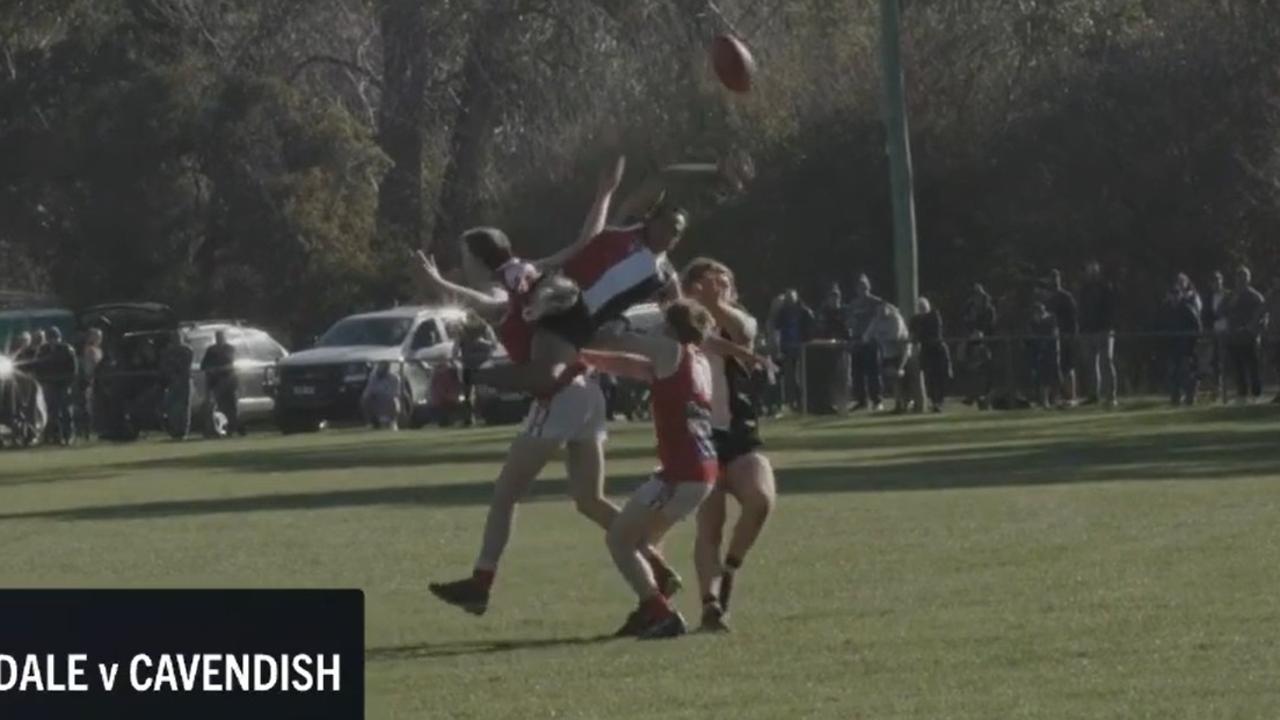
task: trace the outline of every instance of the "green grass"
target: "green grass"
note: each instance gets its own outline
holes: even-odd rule
[[[167,442],[0,454],[0,584],[7,586],[130,586],[360,587],[366,591],[369,718],[1273,718],[1280,701],[1280,416],[1269,408],[1172,410],[1155,407],[1121,412],[958,414],[939,418],[854,418],[777,422],[766,429],[783,494],[778,512],[740,578],[732,635],[652,643],[592,641],[618,624],[633,602],[607,557],[600,531],[579,518],[563,496],[563,471],[552,467],[523,508],[489,614],[477,620],[428,599],[425,582],[465,574],[474,558],[491,480],[511,429],[374,434],[357,431],[181,444]],[[623,425],[610,444],[610,491],[620,497],[652,467],[650,429]],[[692,581],[690,527],[682,526],[669,538],[668,552]],[[691,592],[680,600],[687,615],[697,615]]]

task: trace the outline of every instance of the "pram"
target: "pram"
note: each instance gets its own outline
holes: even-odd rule
[[[0,444],[17,447],[29,447],[38,443],[43,436],[48,420],[47,408],[44,396],[38,382],[29,374],[16,370],[6,378],[0,378]]]

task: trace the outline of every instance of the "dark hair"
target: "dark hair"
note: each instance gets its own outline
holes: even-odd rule
[[[510,241],[503,231],[490,227],[477,227],[464,232],[461,237],[461,241],[467,250],[490,270],[495,272],[513,257]]]
[[[709,312],[700,304],[689,299],[680,299],[670,304],[664,314],[665,323],[674,331],[677,341],[683,344],[696,343],[702,343],[713,324],[713,320]]]
[[[716,260],[705,257],[700,257],[691,261],[685,268],[682,274],[681,283],[683,289],[687,290],[709,275],[721,273],[733,277],[732,271],[724,264]]]

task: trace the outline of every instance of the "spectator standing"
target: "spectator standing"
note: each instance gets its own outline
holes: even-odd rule
[[[46,400],[49,423],[46,429],[46,437],[49,441],[62,445],[69,445],[75,438],[73,391],[77,375],[77,360],[75,351],[63,338],[61,330],[54,326],[47,331],[47,341],[39,350],[37,358],[38,378]]]
[[[1198,372],[1195,350],[1202,327],[1202,302],[1190,280],[1185,274],[1178,274],[1165,301],[1163,330],[1169,333],[1168,386],[1171,405],[1193,405],[1198,391]]]
[[[192,415],[191,399],[193,395],[193,381],[191,373],[194,362],[194,351],[184,340],[180,332],[176,331],[171,334],[169,343],[161,354],[160,365],[165,387],[164,401],[166,428],[172,438],[182,440],[190,434]],[[211,386],[207,385],[206,392],[211,394]]]
[[[1225,344],[1228,331],[1228,312],[1230,294],[1225,285],[1223,274],[1216,271],[1210,276],[1209,289],[1202,299],[1202,312],[1201,325],[1203,331],[1210,334],[1212,346],[1210,360],[1210,368],[1214,381],[1215,392],[1220,401],[1226,401],[1226,384],[1225,380],[1226,356]]]
[[[817,313],[817,332],[816,337],[820,339],[846,341],[850,338],[849,328],[846,321],[846,308],[839,285],[833,283]]]
[[[965,405],[976,404],[981,409],[988,407],[994,383],[992,368],[992,352],[987,339],[996,332],[997,314],[994,302],[982,284],[975,283],[962,312],[962,323],[967,340],[962,347],[962,364],[973,379],[974,385],[965,401]]]
[[[1275,277],[1271,289],[1267,296],[1266,314],[1267,318],[1267,335],[1270,341],[1270,358],[1274,368],[1280,375],[1280,277]],[[1272,404],[1280,404],[1280,389],[1272,400]]]
[[[779,308],[774,324],[778,338],[778,346],[781,353],[784,390],[784,401],[794,410],[799,410],[800,389],[798,372],[801,354],[804,346],[812,337],[814,321],[814,313],[800,298],[797,290],[793,288],[786,291],[784,300]]]
[[[1064,288],[1061,272],[1055,269],[1050,271],[1048,279],[1049,295],[1046,304],[1047,308],[1056,319],[1058,332],[1059,370],[1062,385],[1061,390],[1062,403],[1065,408],[1075,404],[1076,392],[1075,351],[1078,341],[1079,325],[1077,304],[1073,295]]]
[[[884,375],[884,387],[893,391],[895,398],[894,413],[904,413],[910,409],[911,403],[907,369],[911,358],[910,336],[906,321],[896,307],[889,303],[881,302],[862,339],[866,343],[875,343],[882,365],[881,369]]]
[[[882,360],[881,349],[878,343],[867,339],[869,329],[882,313],[885,301],[872,293],[872,286],[866,274],[860,274],[855,283],[855,297],[847,307],[849,334],[852,342],[851,357],[852,386],[854,401],[853,411],[869,408],[873,413],[883,409]]]
[[[1244,404],[1261,399],[1262,391],[1259,359],[1261,334],[1266,321],[1266,303],[1264,297],[1251,285],[1252,276],[1249,268],[1242,266],[1236,272],[1236,286],[1227,309],[1228,325],[1227,354],[1236,376],[1237,392],[1237,402]]]
[[[1085,266],[1085,280],[1080,289],[1079,306],[1079,321],[1084,360],[1090,374],[1088,403],[1100,403],[1109,409],[1118,406],[1117,375],[1115,361],[1115,333],[1114,304],[1115,292],[1113,284],[1103,277],[1100,262],[1092,261]]]
[[[917,300],[916,314],[910,321],[909,328],[911,339],[917,351],[920,369],[923,375],[924,387],[933,413],[942,412],[948,382],[952,376],[952,364],[949,350],[944,340],[943,323],[940,312],[932,306],[928,298],[922,297]]]
[[[16,362],[25,357],[29,359],[32,356],[29,350],[32,344],[32,337],[30,333],[26,331],[22,331],[15,336],[7,354]]]
[[[1030,318],[1028,347],[1031,371],[1037,399],[1041,407],[1048,409],[1053,403],[1062,385],[1059,340],[1059,326],[1057,318],[1050,312],[1044,302],[1037,301],[1033,304]]]
[[[89,439],[94,429],[94,411],[95,383],[98,369],[103,359],[103,351],[102,347],[103,335],[101,329],[95,327],[88,330],[80,356],[80,376],[82,420],[80,427],[84,439]]]
[[[477,314],[469,313],[459,332],[454,348],[454,360],[460,366],[464,405],[464,424],[469,427],[474,424],[475,412],[475,388],[471,380],[475,371],[491,359],[496,346],[489,327]]]
[[[390,362],[382,361],[377,364],[366,385],[361,397],[361,406],[367,422],[374,428],[379,429],[398,430],[398,420],[400,412],[401,380],[400,375],[392,371]]]
[[[236,352],[235,347],[228,342],[224,331],[216,331],[214,344],[207,349],[201,363],[201,370],[205,373],[207,393],[208,419],[211,428],[215,425],[214,418],[215,411],[219,411],[227,418],[227,434],[234,432],[244,436],[246,432],[238,417],[238,378],[235,370]]]

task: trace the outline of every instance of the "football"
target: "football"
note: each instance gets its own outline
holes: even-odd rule
[[[714,37],[711,48],[711,59],[714,70],[720,82],[729,90],[739,93],[747,93],[751,90],[755,68],[755,62],[749,50],[741,40],[730,35],[724,34]]]

